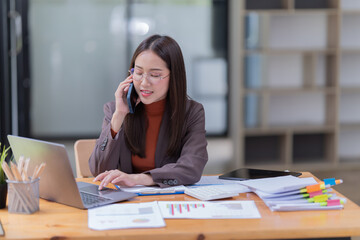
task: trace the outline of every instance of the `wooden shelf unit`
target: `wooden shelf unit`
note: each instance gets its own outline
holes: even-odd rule
[[[235,145],[234,167],[243,167],[266,166],[276,169],[312,170],[322,165],[327,168],[337,168],[342,165],[360,166],[360,152],[352,149],[360,149],[360,109],[357,114],[354,108],[360,108],[360,4],[352,0],[242,0],[230,2],[230,74],[231,84],[230,99],[231,119],[236,120],[231,125],[231,136]],[[349,39],[355,30],[357,42]],[[359,140],[356,148],[353,139]],[[349,151],[348,143],[353,146]],[[357,68],[353,62],[359,63]],[[356,5],[354,10],[351,4]]]

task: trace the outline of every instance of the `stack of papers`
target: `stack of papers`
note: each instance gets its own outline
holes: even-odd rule
[[[251,180],[240,182],[254,191],[265,203],[272,211],[288,211],[311,210],[320,210],[341,209],[343,208],[343,204],[347,199],[339,198],[334,194],[331,188],[331,184],[323,184],[321,190],[319,185],[314,178],[298,178],[290,175],[288,176],[284,176],[271,178]],[[310,190],[317,186],[320,188],[315,191]],[[333,179],[328,179],[331,180],[336,181]]]

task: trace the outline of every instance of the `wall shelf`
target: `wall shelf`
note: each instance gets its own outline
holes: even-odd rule
[[[234,104],[240,112],[239,129],[233,137],[234,141],[239,147],[235,155],[235,167],[268,166],[285,169],[294,168],[298,169],[309,164],[315,168],[326,165],[332,169],[343,163],[360,164],[360,151],[354,150],[355,146],[349,151],[349,141],[360,141],[360,113],[357,109],[360,104],[360,51],[360,1],[348,0],[343,2],[339,0],[244,0],[233,3],[238,9],[237,23],[232,28],[239,28],[238,42],[231,43],[239,50],[229,54],[240,64],[240,68],[232,70],[241,76],[233,79],[239,88]]]

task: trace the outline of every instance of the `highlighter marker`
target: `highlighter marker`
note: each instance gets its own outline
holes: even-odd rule
[[[331,187],[332,186],[337,185],[343,183],[343,180],[339,179],[338,180],[332,179],[324,179],[324,182],[320,182],[317,184],[311,185],[306,187],[302,189],[300,189],[300,193],[308,193],[320,191]]]
[[[325,202],[333,195],[329,194],[322,194],[324,195],[319,195],[312,198],[308,198],[308,200],[307,198],[308,202],[313,203],[318,203]]]
[[[342,205],[344,204],[344,200],[340,199],[330,199],[325,202],[318,203],[321,205],[319,206],[333,206]]]
[[[330,185],[331,186],[338,185],[344,182],[342,181],[344,180],[340,179],[335,180],[335,178],[330,178],[328,179],[324,179],[324,181],[320,183],[327,185],[326,186]]]
[[[325,190],[316,191],[316,192],[305,193],[301,193],[304,198],[312,198],[316,196],[321,195],[328,192],[329,191],[325,189]]]

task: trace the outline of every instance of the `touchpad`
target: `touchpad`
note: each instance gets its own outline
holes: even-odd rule
[[[82,192],[90,193],[98,195],[101,195],[113,192],[115,190],[108,188],[104,187],[103,189],[99,191],[98,189],[98,185],[91,185],[89,186],[81,187],[79,190]]]

